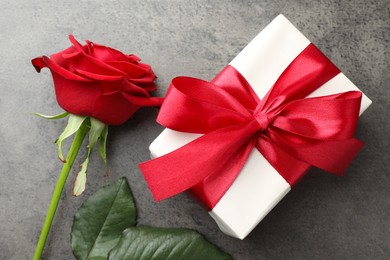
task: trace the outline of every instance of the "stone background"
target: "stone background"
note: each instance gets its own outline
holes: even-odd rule
[[[127,177],[136,199],[139,211],[138,223],[167,227],[186,227],[195,229],[202,233],[211,241],[238,259],[390,259],[390,164],[389,63],[390,5],[388,0],[368,1],[364,0],[346,1],[333,0],[311,1],[226,1],[218,0],[190,1],[147,0],[141,1],[69,0],[59,1],[1,0],[0,5],[0,121],[0,170],[0,259],[31,259],[61,166],[56,154],[56,147],[53,143],[65,126],[67,120],[47,121],[33,116],[34,112],[53,114],[61,111],[56,102],[49,70],[37,74],[29,61],[36,56],[53,54],[69,46],[67,35],[74,34],[80,41],[87,39],[116,48],[126,53],[135,53],[152,66],[158,76],[157,84],[160,88],[156,95],[164,95],[171,79],[179,75],[188,75],[210,80],[262,29],[281,12],[330,58],[362,90],[373,100],[373,104],[360,119],[356,136],[367,144],[342,178],[313,169],[279,204],[243,242],[222,234],[207,213],[184,194],[159,203],[154,202],[136,164],[149,158],[148,146],[163,128],[154,122],[158,111],[153,108],[142,109],[122,127],[109,127],[108,158],[112,175],[103,178],[103,165],[97,153],[93,154],[89,164],[88,185],[85,195],[77,198],[71,197],[71,188],[74,176],[86,152],[82,150],[66,186],[43,257],[45,259],[74,259],[70,246],[70,231],[74,214],[85,199],[99,188],[123,176]],[[64,151],[70,146],[67,141]]]

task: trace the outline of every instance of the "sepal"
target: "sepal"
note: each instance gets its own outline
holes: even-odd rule
[[[65,111],[65,112],[55,115],[51,116],[45,115],[38,113],[33,114],[35,115],[42,118],[50,120],[59,119],[63,118],[69,115],[69,113]]]
[[[59,159],[63,162],[66,162],[64,155],[63,157],[62,148],[62,143],[64,140],[72,135],[79,129],[86,118],[85,116],[78,116],[73,114],[69,114],[68,124],[67,125],[64,130],[59,137],[55,142],[57,146],[58,150],[58,155]]]
[[[76,176],[74,184],[73,193],[74,196],[79,196],[84,192],[86,184],[87,178],[86,174],[90,155],[97,142],[100,140],[99,148],[99,152],[104,162],[106,169],[107,173],[107,163],[106,158],[105,147],[108,130],[108,126],[96,119],[91,117],[86,123],[90,123],[89,138],[88,150],[87,157],[83,163],[81,164],[81,168],[80,172]]]

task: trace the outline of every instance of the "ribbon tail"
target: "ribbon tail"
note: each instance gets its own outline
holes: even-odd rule
[[[231,160],[227,161],[224,165],[224,169],[214,174],[212,174],[207,177],[199,183],[192,187],[190,191],[195,195],[194,197],[198,200],[209,210],[213,209],[215,206],[225,194],[240,173],[253,149],[257,139],[253,138],[248,141],[248,142],[241,146],[241,148],[236,151]]]
[[[307,172],[310,169],[311,165],[293,156],[275,143],[267,135],[263,135],[257,140],[256,147],[260,152],[267,160],[286,181],[290,186],[294,186]]]
[[[159,201],[175,195],[189,189],[199,183],[210,175],[222,173],[228,170],[224,168],[224,165],[232,160],[245,162],[245,158],[234,158],[238,149],[239,149],[252,138],[253,133],[257,130],[256,122],[251,121],[248,123],[235,125],[230,127],[223,128],[207,134],[170,153],[155,159],[139,164],[140,168],[149,187],[156,201]],[[242,169],[234,168],[235,171]]]

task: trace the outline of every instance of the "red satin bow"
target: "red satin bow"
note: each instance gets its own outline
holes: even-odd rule
[[[304,98],[309,94],[341,72],[311,43],[284,71],[270,90],[262,100],[258,98],[242,75],[231,66],[227,66],[211,83],[194,78],[180,77],[173,79],[170,88],[160,111],[157,121],[162,125],[173,130],[204,135],[184,146],[166,155],[141,164],[140,167],[155,199],[159,201],[189,189],[209,208],[213,208],[231,185],[243,166],[254,146],[259,151],[291,186],[299,180],[312,165],[329,172],[340,175],[344,172],[363,144],[353,137],[357,123],[361,100],[361,92],[354,91],[314,98]]]

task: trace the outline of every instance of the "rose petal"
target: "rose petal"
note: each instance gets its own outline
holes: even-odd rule
[[[73,56],[67,59],[67,66],[69,70],[73,70],[77,69],[87,71],[92,73],[110,76],[126,76],[126,73],[123,72],[119,70],[114,67],[102,62],[95,59],[91,56],[86,53],[82,52],[79,53],[81,54]]]
[[[46,63],[44,62],[43,57],[38,57],[31,60],[32,64],[37,72],[39,73],[40,72],[42,68],[47,67]]]
[[[113,61],[126,61],[130,62],[128,55],[126,55],[123,53],[115,49],[105,46],[94,43],[93,46],[94,46],[93,51],[93,55],[95,58],[100,60],[104,62]]]
[[[97,118],[101,121],[109,125],[119,125],[123,123],[129,119],[140,107],[131,103],[125,98],[121,92],[116,92],[110,95],[102,95],[96,100],[94,113],[90,116]]]
[[[129,54],[131,55],[127,55],[127,61],[132,62],[139,62],[141,59],[137,56],[134,54]]]
[[[131,63],[120,61],[102,62],[102,60],[97,59],[83,51],[83,46],[79,43],[76,40],[73,36],[69,36],[71,41],[74,46],[80,52],[80,57],[74,57],[78,60],[70,61],[73,66],[79,70],[98,75],[98,74],[110,76],[117,76],[121,75],[130,81],[144,88],[148,91],[154,91],[156,87],[153,82],[156,77],[151,69],[149,65],[138,62],[133,60],[139,59],[137,56],[133,55],[126,56],[126,58],[132,59],[134,63]],[[124,54],[111,48],[92,43],[87,41],[88,45],[93,45],[93,52],[97,51],[96,45],[100,51],[107,47],[106,53],[110,53],[122,57]],[[91,75],[92,78],[100,79],[100,77],[95,77]],[[86,76],[85,72],[80,74]]]
[[[70,70],[69,66],[69,62],[67,58],[63,57],[68,55],[71,56],[75,56],[81,52],[77,50],[77,49],[72,46],[60,52],[50,55],[50,59],[60,67],[61,67],[67,70]]]
[[[80,56],[75,56],[74,59],[69,59],[68,61],[72,67],[97,74],[107,75],[112,76],[126,76],[126,73],[119,70],[114,67],[107,64],[101,59],[95,57],[89,54],[87,50],[88,48],[87,46],[83,46],[70,34],[69,38],[74,47],[80,52]],[[95,46],[92,52],[95,53]]]
[[[129,95],[125,93],[122,93],[125,98],[131,103],[138,106],[142,107],[149,106],[161,106],[162,102],[163,102],[163,98],[155,97],[146,97]]]
[[[142,88],[149,92],[152,92],[156,90],[157,88],[155,83],[154,82],[150,82],[142,83],[137,82],[137,80],[132,80],[130,81],[136,83],[136,85],[138,85],[142,86]]]
[[[106,63],[122,71],[127,74],[127,77],[125,78],[140,78],[144,76],[144,75],[149,72],[144,68],[143,68],[138,65],[132,63],[121,61],[110,61]]]
[[[121,76],[115,76],[103,75],[90,72],[82,70],[83,69],[76,69],[76,72],[80,75],[84,76],[84,77],[92,79],[98,81],[116,81],[121,79],[123,77]]]
[[[78,51],[74,51],[76,52],[68,53],[63,53],[61,54],[62,58],[66,59],[70,59],[75,57],[76,56],[82,54]]]
[[[148,97],[150,96],[147,90],[143,88],[137,84],[135,84],[130,81],[126,79],[123,79],[122,86],[122,92],[124,92],[128,94],[129,95],[133,95],[137,96]]]
[[[88,82],[80,80],[76,80],[68,79],[59,74],[52,70],[52,72],[55,88],[56,97],[59,104],[64,110],[70,113],[87,116],[91,116],[94,106],[96,99],[101,95],[101,91],[100,84],[95,82]]]
[[[80,76],[60,66],[49,58],[45,56],[42,56],[40,61],[39,62],[36,60],[40,58],[38,58],[34,59],[36,65],[44,65],[44,67],[48,67],[51,71],[52,73],[54,72],[60,75],[64,78],[66,79],[84,82],[90,82],[92,81],[88,79]]]

